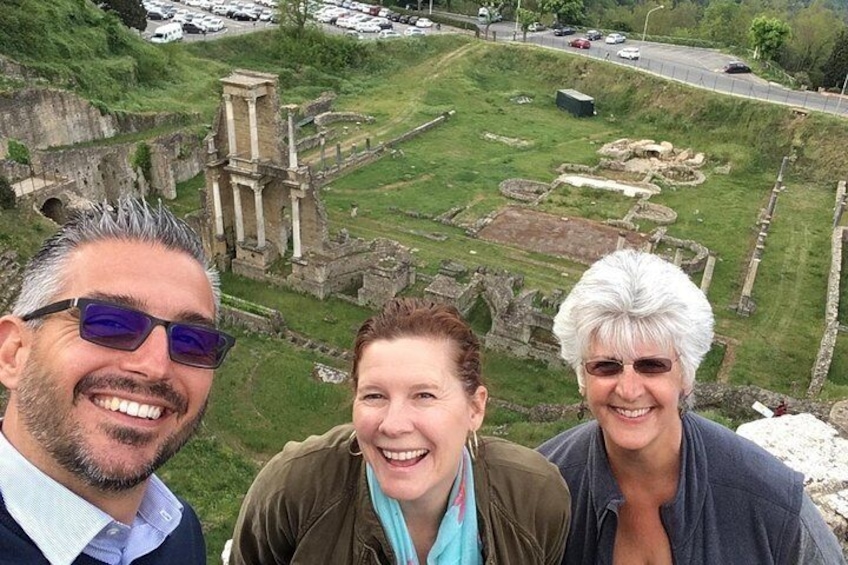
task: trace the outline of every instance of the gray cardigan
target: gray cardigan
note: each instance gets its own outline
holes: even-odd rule
[[[661,519],[669,539],[674,563],[680,565],[781,565],[810,564],[833,565],[845,563],[840,546],[803,489],[803,475],[792,470],[760,447],[720,425],[692,413],[684,415],[680,478],[676,497],[660,509]],[[543,444],[538,450],[558,466],[570,489],[572,497],[572,520],[563,565],[612,564],[618,512],[624,498],[612,474],[604,446],[602,432],[595,420],[566,431]]]

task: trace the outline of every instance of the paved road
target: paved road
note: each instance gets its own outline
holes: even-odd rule
[[[810,91],[795,91],[765,80],[753,74],[726,75],[720,69],[734,58],[715,49],[696,48],[628,39],[625,44],[608,45],[601,41],[592,42],[592,47],[587,50],[568,47],[568,42],[579,35],[556,37],[550,29],[527,34],[526,42],[583,56],[607,60],[615,64],[630,66],[660,76],[709,90],[737,96],[756,99],[807,109],[848,116],[848,96],[828,95]],[[499,41],[523,41],[522,34],[511,20],[492,24],[489,29],[489,38]],[[636,62],[618,58],[615,54],[624,46],[640,47],[641,59]],[[474,17],[450,15],[467,21],[476,22]]]

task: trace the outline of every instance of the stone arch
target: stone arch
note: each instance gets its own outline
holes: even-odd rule
[[[58,224],[64,224],[67,220],[67,214],[65,206],[61,199],[52,197],[44,201],[40,208],[40,212],[45,216]]]

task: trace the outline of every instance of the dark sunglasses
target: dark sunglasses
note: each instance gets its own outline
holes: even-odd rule
[[[647,357],[634,360],[632,363],[626,364],[619,360],[605,359],[585,362],[584,365],[586,372],[593,376],[606,377],[614,376],[622,373],[626,365],[632,365],[634,370],[641,374],[650,374],[648,375],[667,373],[671,370],[675,361],[671,359],[658,357]]]
[[[201,325],[163,320],[134,309],[94,299],[74,298],[47,305],[23,316],[22,320],[27,321],[73,308],[79,309],[79,332],[82,339],[108,348],[126,351],[133,351],[139,348],[156,326],[162,325],[167,332],[169,356],[174,362],[198,368],[214,369],[220,366],[229,350],[235,343],[235,338],[219,330]]]

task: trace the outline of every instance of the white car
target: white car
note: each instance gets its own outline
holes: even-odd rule
[[[225,26],[223,21],[219,18],[211,17],[206,17],[201,22],[205,29],[209,32],[217,32],[222,30]]]
[[[627,47],[622,49],[617,52],[617,57],[632,60],[640,60],[640,47]]]
[[[400,38],[403,36],[399,33],[391,29],[383,29],[377,34],[377,39],[381,40],[390,39]]]
[[[414,36],[422,36],[427,34],[423,29],[415,27],[409,27],[404,31],[403,35],[407,37]]]
[[[381,30],[380,26],[376,23],[370,20],[358,23],[355,28],[357,32],[362,33],[379,33]]]
[[[616,33],[610,33],[605,39],[605,44],[613,44],[624,43],[627,37],[622,34]]]
[[[419,28],[429,28],[433,26],[433,22],[427,18],[420,18],[416,21],[415,26]]]

